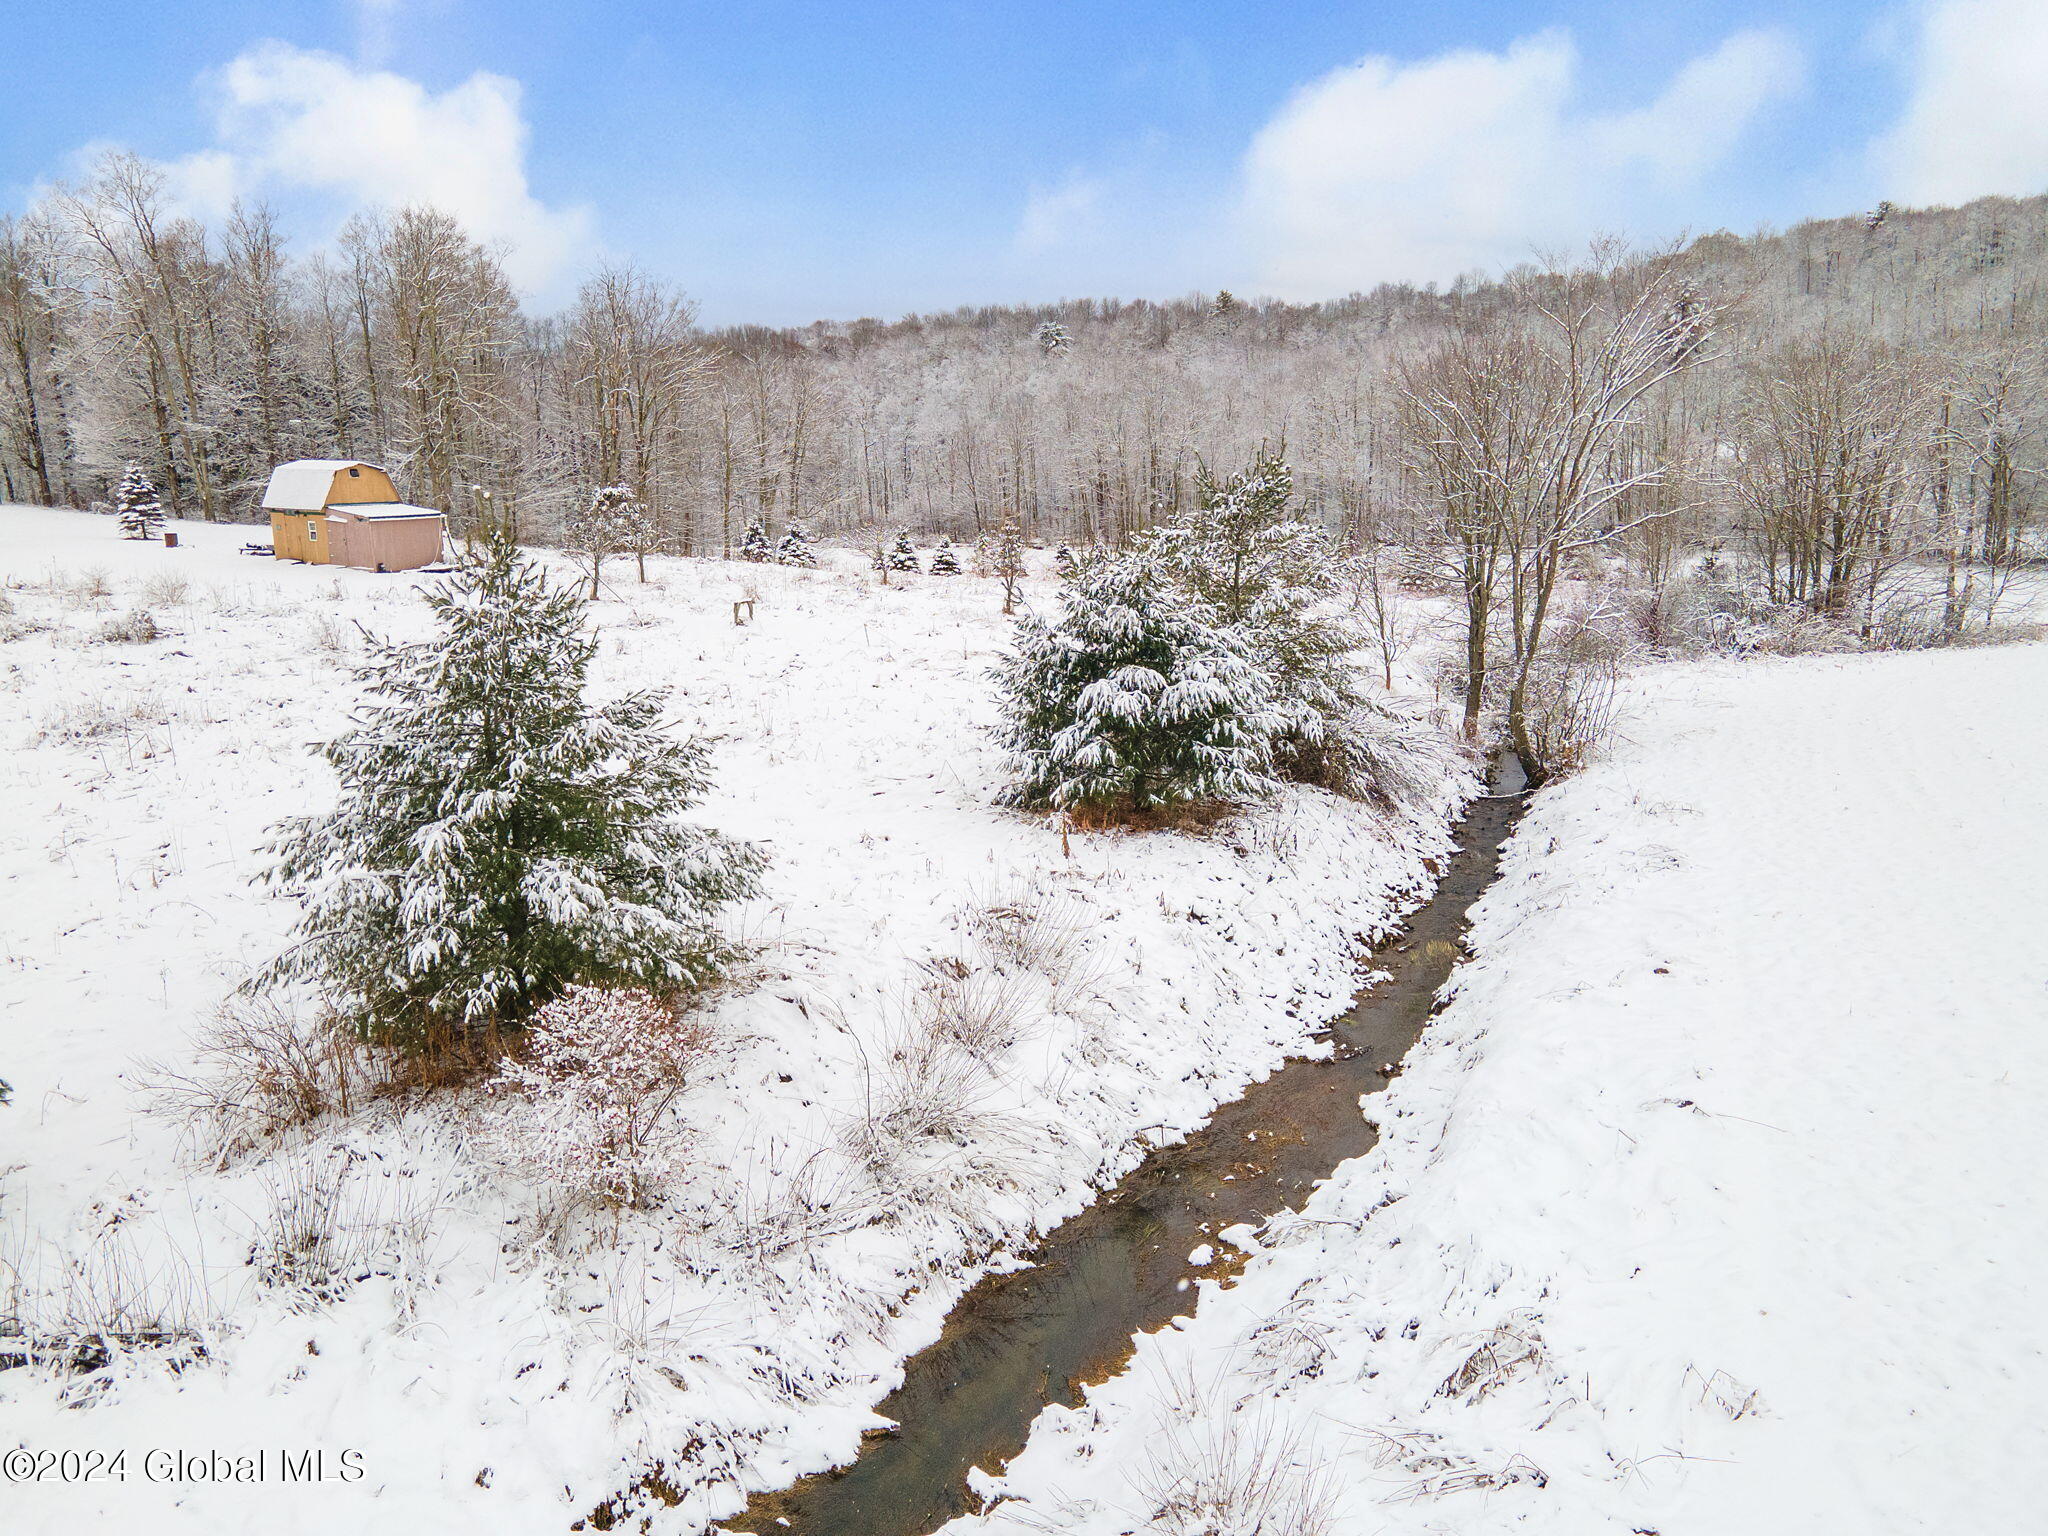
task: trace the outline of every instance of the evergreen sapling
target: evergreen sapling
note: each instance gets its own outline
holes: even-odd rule
[[[923,568],[915,547],[907,530],[900,532],[889,553],[887,561],[887,569],[895,572],[920,573]]]
[[[148,539],[154,536],[163,518],[161,502],[151,479],[139,464],[129,463],[115,493],[114,508],[120,529],[125,537],[132,539]]]
[[[762,522],[757,519],[749,523],[742,536],[739,551],[740,559],[757,563],[767,562],[771,557],[772,551],[766,530]]]
[[[943,537],[932,555],[929,570],[930,574],[937,576],[957,576],[963,572],[956,552],[949,538]]]
[[[777,545],[774,558],[777,563],[794,567],[811,568],[816,566],[816,556],[807,532],[800,523],[791,522]]]

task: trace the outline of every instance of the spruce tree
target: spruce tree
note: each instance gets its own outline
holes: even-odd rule
[[[800,523],[791,522],[777,545],[774,557],[777,563],[796,567],[809,568],[816,566],[816,556],[807,532]]]
[[[755,848],[678,818],[708,787],[707,746],[664,729],[665,692],[646,689],[600,705],[585,698],[585,677],[597,645],[583,628],[583,598],[551,583],[505,538],[491,538],[466,557],[453,580],[427,594],[437,632],[420,642],[378,642],[356,677],[366,696],[346,732],[320,749],[340,783],[334,810],[278,824],[265,881],[304,903],[294,942],[253,983],[314,982],[369,1036],[416,1048],[514,1025],[572,984],[636,988],[671,996],[709,981],[729,952],[710,922],[717,906],[750,893],[763,858]]]
[[[1049,319],[1040,324],[1034,333],[1034,337],[1042,352],[1049,356],[1064,356],[1070,352],[1072,344],[1070,336],[1064,325],[1058,321]]]
[[[963,572],[956,552],[949,538],[942,537],[931,559],[929,573],[938,576],[957,576]]]
[[[163,518],[161,502],[151,479],[139,464],[129,463],[116,490],[114,507],[120,529],[129,539],[148,539],[154,536]]]
[[[759,563],[768,561],[772,555],[772,550],[766,530],[762,522],[757,519],[749,523],[743,534],[739,550],[740,558],[747,561]]]
[[[1019,779],[1004,796],[1008,803],[1109,816],[1146,812],[1183,803],[1248,801],[1275,788],[1266,745],[1276,726],[1259,701],[1261,679],[1232,633],[1216,624],[1204,604],[1176,588],[1159,566],[1140,558],[1093,561],[1061,589],[1059,614],[1049,620],[1030,615],[1019,623],[1016,650],[993,671],[1003,720],[997,731]]]
[[[1068,545],[1063,543],[1057,547],[1054,557],[1054,567],[1056,575],[1063,580],[1070,579],[1079,571],[1080,562]]]
[[[898,572],[920,573],[923,567],[909,533],[905,530],[900,532],[888,555],[887,569]]]
[[[1286,778],[1350,794],[1401,797],[1414,787],[1411,732],[1374,699],[1355,657],[1369,639],[1342,600],[1341,562],[1326,530],[1291,516],[1292,472],[1280,457],[1262,448],[1245,469],[1219,482],[1204,468],[1197,472],[1198,504],[1181,523],[1153,532],[1141,545],[1141,556],[1216,616],[1263,679],[1263,696],[1275,725],[1270,750],[1277,771]]]

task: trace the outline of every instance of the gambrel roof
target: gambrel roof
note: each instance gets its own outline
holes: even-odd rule
[[[260,505],[266,510],[317,511],[327,507],[335,476],[351,468],[382,469],[365,461],[314,459],[304,459],[279,465],[272,472]]]

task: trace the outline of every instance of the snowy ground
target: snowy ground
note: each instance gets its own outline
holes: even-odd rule
[[[1413,1532],[1746,1536],[2041,1529],[2033,1469],[2048,1455],[2048,1114],[2048,805],[2032,778],[2048,753],[2048,645],[1670,667],[1639,678],[1624,741],[1591,771],[1538,796],[1481,911],[1453,1000],[1385,1098],[1383,1142],[1323,1187],[1302,1219],[1281,1222],[1235,1288],[1205,1287],[1194,1321],[1145,1341],[1129,1373],[1095,1390],[1082,1410],[1049,1409],[998,1491],[1014,1501],[947,1527],[948,1535],[1248,1532],[1294,1536]]]
[[[9,1533],[136,1527],[158,1532],[559,1531],[659,1455],[685,1500],[660,1528],[686,1531],[734,1504],[732,1479],[768,1486],[850,1455],[903,1356],[926,1342],[979,1263],[1084,1203],[1090,1190],[1297,1050],[1349,993],[1360,948],[1420,898],[1466,778],[1447,769],[1438,802],[1400,823],[1306,792],[1206,836],[1077,837],[993,808],[985,671],[1007,632],[991,582],[965,577],[880,588],[851,554],[824,572],[660,561],[645,588],[621,564],[601,605],[601,687],[673,683],[683,725],[719,734],[717,790],[700,814],[772,852],[767,895],[735,919],[760,956],[714,1005],[722,1051],[678,1108],[697,1143],[667,1206],[551,1249],[546,1201],[494,1168],[487,1106],[379,1106],[215,1169],[168,1116],[144,1112],[149,1058],[179,1068],[221,999],[280,944],[294,912],[249,887],[268,823],[322,805],[332,789],[306,748],[342,724],[360,631],[419,632],[418,577],[274,565],[234,553],[251,529],[181,525],[182,548],[124,542],[101,517],[0,508],[0,874],[0,1073],[16,1090],[0,1117],[0,1310],[51,1330],[156,1324],[197,1332],[209,1356],[179,1373],[143,1351],[84,1381],[38,1368],[0,1371],[0,1447],[129,1453],[126,1482],[15,1484],[1,1493]],[[855,1153],[877,1101],[905,1088],[890,1064],[947,972],[996,978],[1024,1003],[1018,1042],[974,1074],[948,1134],[890,1146],[884,1166]],[[343,1237],[340,1292],[322,1299],[263,1281],[260,1259],[310,1193],[332,1202]],[[149,1450],[272,1455],[262,1486],[150,1480]],[[363,1476],[312,1492],[278,1481],[277,1452],[359,1452]],[[1029,955],[1004,960],[989,910],[1040,913]],[[146,605],[166,634],[145,644],[100,639],[102,626]],[[732,601],[759,595],[755,622],[735,628]]]

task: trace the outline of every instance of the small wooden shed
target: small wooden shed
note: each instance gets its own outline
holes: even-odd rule
[[[273,550],[279,558],[392,572],[436,563],[441,555],[445,520],[440,512],[402,502],[387,471],[363,461],[301,460],[278,466],[272,472],[261,504],[270,514]]]

